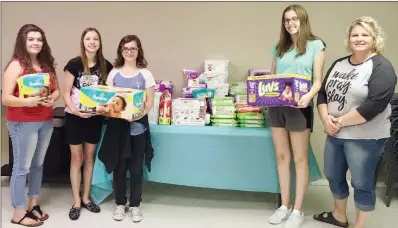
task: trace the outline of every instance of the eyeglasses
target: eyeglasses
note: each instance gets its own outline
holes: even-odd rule
[[[140,48],[132,47],[134,48],[129,48],[123,47],[122,50],[123,53],[128,53],[130,51],[133,53],[137,52],[139,49]]]
[[[296,22],[300,19],[296,16],[294,17],[293,17],[290,19],[286,19],[286,18],[283,20],[284,24],[289,24],[290,21],[295,22]]]

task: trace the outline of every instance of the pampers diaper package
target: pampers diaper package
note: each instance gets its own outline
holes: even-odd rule
[[[130,121],[139,116],[144,111],[145,91],[125,88],[121,88],[109,86],[98,85],[94,86],[85,87],[81,88],[80,97],[80,101],[79,108],[85,111],[110,117],[115,118],[121,118]]]
[[[255,106],[262,106],[266,107],[275,106],[293,106],[297,105],[301,97],[307,93],[308,93],[311,88],[311,78],[310,76],[294,74],[277,74],[275,75],[249,76],[247,82],[247,104]]]
[[[30,74],[24,75],[18,78],[17,81],[19,92],[19,97],[22,98],[32,97],[36,96],[47,97],[50,95],[50,87],[49,89],[50,81],[50,75],[47,73],[37,73],[35,74]]]

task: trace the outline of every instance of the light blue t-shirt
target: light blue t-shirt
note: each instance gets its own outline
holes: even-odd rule
[[[276,63],[276,74],[289,73],[301,74],[304,75],[313,76],[313,67],[314,61],[316,57],[325,47],[325,46],[321,40],[309,40],[307,42],[306,51],[303,55],[296,57],[298,49],[296,48],[289,51],[284,54],[282,58],[277,57],[277,43],[272,50],[272,56]]]

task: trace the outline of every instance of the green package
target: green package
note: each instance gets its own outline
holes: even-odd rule
[[[212,124],[213,123],[228,124],[237,124],[237,121],[234,119],[211,119]]]
[[[238,113],[237,117],[239,118],[237,119],[244,120],[264,120],[264,116],[260,113],[255,113],[250,112],[246,113]]]
[[[234,119],[236,118],[236,114],[234,113],[235,114],[225,115],[220,114],[216,115],[211,115],[211,118],[216,119]]]
[[[212,123],[212,126],[222,126],[229,127],[227,126],[232,127],[236,127],[239,125],[235,123],[236,124],[230,123]]]
[[[211,101],[211,105],[214,106],[219,106],[217,105],[224,106],[234,106],[234,98],[232,97],[224,97],[222,98],[212,98]]]
[[[264,125],[262,124],[245,124],[241,123],[240,122],[239,127],[250,128],[264,128]]]
[[[264,119],[238,119],[238,122],[241,124],[259,124],[263,125],[264,123]]]

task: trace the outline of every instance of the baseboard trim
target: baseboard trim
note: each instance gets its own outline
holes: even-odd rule
[[[310,185],[319,186],[329,186],[329,184],[327,180],[328,179],[322,179],[318,180],[313,182],[312,181]],[[385,188],[386,186],[387,185],[383,182],[377,182],[376,187],[377,188]],[[352,187],[351,183],[349,180],[348,183],[349,187]]]

